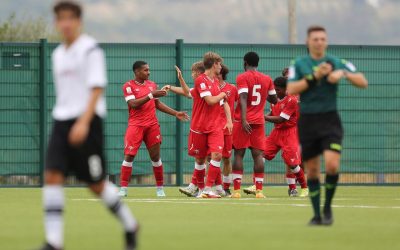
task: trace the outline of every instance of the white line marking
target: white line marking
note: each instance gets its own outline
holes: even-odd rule
[[[304,207],[310,207],[310,204],[304,204],[298,203],[300,204],[286,203],[288,204],[282,203],[261,203],[239,202],[235,201],[231,202],[222,202],[218,199],[213,199],[214,201],[209,200],[211,199],[150,199],[124,199],[125,202],[148,203],[160,203],[183,204],[207,204],[230,205],[235,205],[258,206],[281,206]],[[373,209],[400,209],[400,206],[387,206],[365,205],[332,205],[332,207],[337,208],[352,208]],[[84,201],[99,202],[101,199],[72,199],[72,201]],[[254,198],[255,199],[240,199],[245,201],[252,200],[259,200]]]

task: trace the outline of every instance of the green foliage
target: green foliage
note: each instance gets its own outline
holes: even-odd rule
[[[57,34],[45,18],[41,17],[34,18],[30,17],[18,18],[16,14],[12,13],[6,20],[0,23],[0,42],[36,42],[42,38],[46,38],[50,41],[56,42],[60,40]]]

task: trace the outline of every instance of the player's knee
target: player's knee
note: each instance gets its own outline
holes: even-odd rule
[[[102,182],[96,183],[95,184],[91,184],[89,185],[89,189],[95,194],[99,196],[103,192],[104,188],[104,184],[105,184],[103,180]]]
[[[59,185],[63,184],[64,180],[64,176],[62,172],[54,170],[46,170],[45,175],[45,184],[50,185]]]
[[[125,161],[128,162],[133,162],[133,161],[135,157],[134,155],[125,155],[124,158]]]
[[[212,153],[212,155],[211,159],[215,161],[220,162],[222,159],[222,154],[220,153]]]

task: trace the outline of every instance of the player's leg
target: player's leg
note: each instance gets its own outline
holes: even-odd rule
[[[143,141],[145,142],[151,161],[153,172],[156,182],[156,195],[159,197],[165,197],[165,193],[163,189],[164,182],[163,167],[160,155],[160,147],[162,140],[161,132],[160,127],[157,123],[156,125],[150,126],[145,129],[143,137]]]
[[[331,225],[333,222],[332,212],[331,205],[335,192],[339,177],[340,155],[340,153],[330,150],[324,150],[323,154],[325,162],[326,173],[325,182],[325,202],[323,210],[323,214],[324,216],[323,220],[323,224],[327,225]]]
[[[291,169],[287,164],[286,167],[286,179],[288,186],[288,193],[289,197],[294,197],[298,196],[298,192],[296,188],[296,176],[292,173]]]
[[[253,166],[254,174],[254,178],[256,189],[256,198],[265,198],[264,194],[262,192],[263,188],[264,174],[264,167],[263,154],[263,150],[258,149],[254,148],[251,148],[252,157],[254,162],[254,168]]]
[[[110,182],[104,180],[97,183],[93,183],[89,184],[90,190],[98,196],[109,209],[112,214],[114,214],[123,226],[125,232],[126,250],[132,250],[136,249],[137,239],[138,224],[136,220],[132,214],[128,206],[123,203],[118,195],[116,191],[116,186]]]
[[[314,217],[310,220],[310,225],[319,225],[323,222],[321,221],[320,208],[320,182],[319,178],[320,174],[320,159],[319,155],[318,155],[311,158],[307,158],[304,162],[304,165],[306,169],[307,173],[307,181],[309,189],[310,190],[309,195],[312,205],[314,213]]]
[[[230,196],[231,194],[230,189],[230,185],[232,181],[232,175],[231,177],[232,168],[231,161],[232,145],[233,141],[232,135],[224,135],[224,148],[222,153],[223,171],[222,170],[223,176],[223,188],[226,194],[226,195]]]
[[[127,196],[129,183],[130,182],[133,170],[133,162],[136,155],[139,149],[143,139],[143,135],[144,131],[142,127],[134,126],[128,126],[126,130],[124,141],[125,148],[124,149],[124,160],[122,163],[120,174],[120,189],[118,195],[122,197]]]
[[[232,198],[240,198],[241,196],[240,191],[241,187],[241,183],[243,175],[243,159],[245,154],[246,148],[241,148],[243,149],[234,149],[234,159],[232,169],[232,180],[233,178],[234,191],[232,195]]]

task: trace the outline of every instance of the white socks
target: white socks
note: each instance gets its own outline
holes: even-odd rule
[[[56,248],[63,248],[64,240],[64,224],[63,220],[64,198],[64,193],[62,185],[45,185],[42,190],[43,194],[44,219],[44,222],[46,239],[47,243]]]

